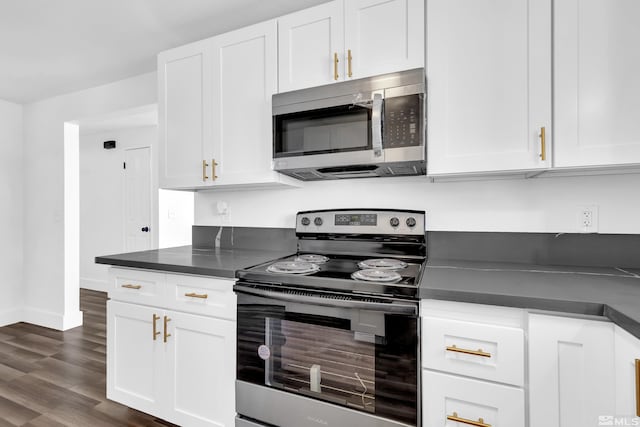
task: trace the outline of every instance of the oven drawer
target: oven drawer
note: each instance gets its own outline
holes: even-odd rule
[[[525,408],[524,391],[517,388],[466,378],[423,370],[423,397],[423,426],[455,426],[472,425],[480,427],[487,426],[525,427]]]
[[[236,297],[233,290],[234,279],[224,279],[208,277],[166,274],[167,286],[167,297],[166,304],[168,308],[180,311],[216,317],[231,320],[236,320]]]
[[[109,270],[110,282],[108,293],[111,299],[127,302],[149,305],[161,305],[163,298],[163,288],[165,280],[165,275],[157,272],[122,268],[111,267]]]
[[[506,326],[431,317],[423,317],[422,342],[423,367],[481,379],[520,386],[524,385],[524,334],[522,329]]]

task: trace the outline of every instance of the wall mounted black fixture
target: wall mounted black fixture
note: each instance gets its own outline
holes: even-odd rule
[[[112,140],[108,141],[104,141],[103,145],[104,149],[115,149],[116,147],[116,142],[115,140]]]

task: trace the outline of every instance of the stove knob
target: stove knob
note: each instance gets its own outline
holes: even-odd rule
[[[400,222],[398,218],[396,217],[392,217],[390,220],[390,224],[392,227],[396,227],[398,226]]]
[[[318,217],[317,216],[314,220],[314,224],[317,226],[321,226],[323,223],[323,222],[322,218]]]
[[[411,217],[408,217],[406,221],[406,225],[409,227],[414,227],[416,225],[416,221],[415,218]]]
[[[310,223],[310,219],[307,217],[303,217],[301,220],[301,224],[304,226],[308,226]]]

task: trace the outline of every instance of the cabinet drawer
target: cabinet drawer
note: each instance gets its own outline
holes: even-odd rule
[[[163,289],[165,278],[164,274],[151,271],[146,271],[118,268],[111,268],[109,273],[110,277],[110,287],[108,293],[111,299],[150,305],[161,305]]]
[[[522,389],[439,373],[423,370],[422,382],[423,386],[423,426],[449,426],[454,427],[466,425],[524,427],[525,423],[525,412],[524,393]]]
[[[520,386],[524,385],[524,335],[523,330],[511,327],[431,317],[423,317],[422,344],[423,367],[493,381]]]
[[[233,285],[236,280],[228,280],[211,277],[201,277],[182,275],[167,274],[167,307],[171,309],[232,320],[236,320],[236,297],[233,291]]]

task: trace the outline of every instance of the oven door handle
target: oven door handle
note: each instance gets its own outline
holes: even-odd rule
[[[234,287],[235,292],[268,298],[283,301],[326,306],[366,310],[371,310],[395,314],[418,315],[418,304],[405,304],[401,302],[394,301],[390,303],[381,303],[377,302],[361,301],[354,299],[336,299],[326,296],[316,296],[295,294],[291,294],[275,291],[263,290],[236,284]]]

